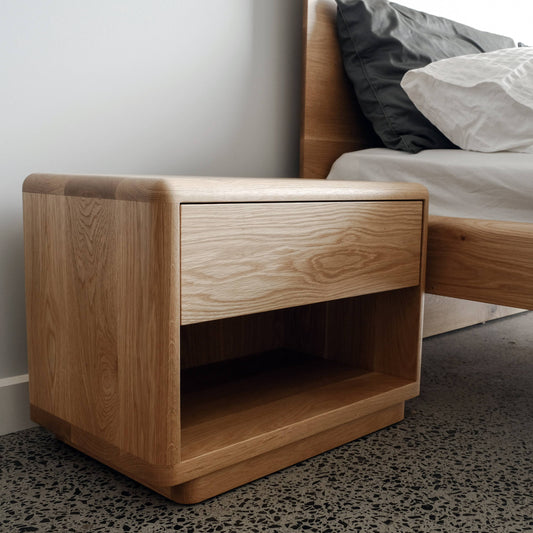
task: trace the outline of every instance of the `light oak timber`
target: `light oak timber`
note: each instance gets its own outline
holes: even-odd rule
[[[383,146],[362,114],[350,82],[345,74],[336,32],[336,0],[304,0],[302,105],[300,139],[300,178],[326,178],[333,162],[345,152]],[[505,222],[492,224],[484,227],[487,248],[480,256],[480,249],[472,249],[472,254],[459,260],[456,254],[457,248],[451,245],[454,233],[463,223],[457,220],[453,228],[432,218],[429,222],[430,235],[435,234],[435,247],[431,236],[428,247],[428,262],[429,266],[428,291],[438,295],[487,302],[499,305],[531,308],[533,289],[531,278],[524,271],[533,271],[533,260],[529,232]],[[508,308],[474,307],[466,303],[463,310],[433,298],[427,302],[429,320],[445,309],[450,309],[442,319],[442,326],[431,327],[431,331],[444,332],[447,323],[451,329],[457,323],[463,325],[482,322],[490,315],[509,315]],[[473,278],[479,275],[472,286],[459,265],[465,264]],[[516,245],[511,253],[501,238],[507,234]],[[465,218],[464,231],[471,231],[471,223]],[[470,254],[470,246],[461,246],[462,254]],[[519,264],[515,267],[515,251],[519,250]],[[494,259],[498,266],[487,266]],[[450,236],[443,236],[448,230],[452,232]],[[473,308],[478,312],[477,316],[473,316]]]
[[[383,294],[377,304],[375,295],[320,303],[261,313],[192,324],[181,327],[181,368],[184,370],[208,364],[240,358],[250,354],[258,354],[284,348],[302,354],[319,356],[369,370],[368,362],[374,359],[368,355],[374,353],[376,338],[388,339],[396,335],[408,337],[413,335],[418,343],[416,329],[411,331],[412,324],[404,324],[397,328],[391,326],[403,317],[402,311],[408,304],[416,307],[421,288],[415,287],[404,291],[391,291]],[[370,335],[365,325],[371,314],[378,320],[374,329],[378,334]],[[392,361],[399,363],[398,355],[387,349],[385,343],[383,352],[385,357],[388,352]],[[343,328],[345,323],[353,325],[350,329]],[[412,373],[406,372],[405,376],[414,379]],[[369,345],[365,349],[364,339]],[[389,315],[386,321],[382,318]],[[414,297],[408,296],[412,292]]]
[[[289,320],[292,309],[282,309],[272,311],[229,318],[191,324],[181,328],[180,364],[182,371],[191,368],[244,357],[251,354],[258,354],[279,349],[287,346]]]
[[[30,398],[32,404],[144,460],[158,464],[171,464],[179,458],[179,373],[177,363],[179,327],[179,281],[175,266],[180,254],[173,246],[179,221],[165,206],[103,199],[24,193],[24,214],[26,286]]]
[[[213,472],[173,486],[159,486],[148,483],[131,474],[126,474],[167,498],[182,504],[194,504],[215,496],[261,477],[277,471],[378,430],[401,421],[404,417],[404,403],[399,403],[383,410],[298,441],[273,451],[268,452]]]
[[[214,470],[232,464],[240,458],[254,456],[261,451],[269,451],[319,432],[361,417],[416,396],[419,390],[418,384],[401,378],[377,373],[369,373],[331,383],[254,407],[241,412],[220,417],[182,430],[183,446],[182,450],[183,458],[182,466],[186,469],[192,469],[196,474]],[[229,403],[232,408],[234,400],[230,398]]]
[[[24,213],[30,390],[33,419],[53,431],[65,442],[173,499],[192,501],[232,487],[236,482],[261,476],[268,464],[285,466],[319,452],[326,441],[334,445],[399,419],[405,401],[419,393],[420,298],[424,279],[427,192],[420,186],[317,182],[313,180],[258,180],[258,188],[249,184],[255,180],[176,178],[106,177],[31,175],[24,184]],[[241,295],[234,301],[240,315],[230,308],[214,311],[209,303],[196,306],[203,322],[182,324],[181,315],[191,300],[183,285],[193,285],[186,275],[214,251],[216,257],[210,259],[238,296],[244,277],[255,239],[264,238],[265,255],[255,259],[256,288],[268,287],[258,309],[248,306],[251,299]],[[358,322],[363,331],[365,316],[377,326],[382,337],[361,335],[357,343],[340,344],[338,355],[331,338]],[[268,296],[292,289],[313,295],[300,300],[294,295],[278,304]],[[336,305],[350,309],[350,322],[335,319]],[[288,273],[289,284],[280,289],[281,263]],[[275,202],[277,185],[290,200]],[[240,367],[242,371],[225,373],[216,365]],[[218,254],[230,249],[229,268]],[[303,266],[294,279],[290,274],[303,259]],[[194,243],[196,255],[188,255],[187,242]],[[279,271],[265,277],[277,260]],[[340,439],[338,427],[352,428]]]
[[[148,486],[171,486],[176,484],[180,481],[179,468],[179,463],[173,464],[153,464],[123,450],[118,447],[51,414],[30,403],[30,412],[32,420],[50,430],[58,439],[114,469]]]
[[[368,396],[375,396],[411,383],[412,381],[390,375],[379,375],[357,368],[355,360],[351,366],[306,355],[282,351],[262,355],[254,366],[251,361],[235,361],[226,370],[217,365],[211,372],[219,377],[219,383],[211,385],[212,376],[203,376],[204,368],[197,369],[197,377],[185,374],[183,381],[188,383],[186,391],[182,387],[182,456],[183,460],[252,439],[258,442],[264,438],[272,440],[270,433],[291,426],[301,421],[320,418],[327,419],[336,404],[338,410],[352,405],[358,409],[364,409]],[[239,364],[245,365],[244,369],[238,369]],[[221,428],[212,430],[213,425]]]
[[[445,217],[431,217],[428,244],[428,257],[427,292],[490,303],[496,303],[519,308],[533,309],[533,224],[511,222]]]
[[[60,418],[45,411],[30,403],[30,415],[32,420],[45,427],[55,435],[59,439],[67,443],[71,443],[71,424]]]
[[[404,416],[404,403],[402,402],[372,414],[297,441],[278,449],[261,454],[200,476],[194,469],[186,471],[177,465],[172,468],[168,466],[155,466],[147,464],[135,457],[126,454],[89,434],[71,426],[63,421],[31,405],[32,419],[54,432],[57,438],[170,499],[180,503],[196,503],[283,468],[403,420]]]
[[[343,153],[379,145],[380,141],[372,132],[371,126],[362,115],[349,82],[345,74],[335,28],[336,5],[334,1],[304,2],[303,55],[302,109],[300,135],[300,176],[308,178],[321,178],[325,177],[334,161]]]
[[[412,183],[380,183],[380,187],[368,182],[353,182],[341,180],[305,180],[290,178],[253,178],[162,176],[111,176],[32,174],[25,179],[22,192],[75,197],[109,199],[151,203],[151,204],[166,203],[174,206],[185,203],[291,202],[351,201],[357,194],[357,201],[419,200],[428,196],[425,187]]]
[[[167,488],[162,494],[180,503],[190,504],[199,502],[254,480],[258,477],[264,476],[326,451],[403,420],[404,416],[404,406],[403,402],[368,415],[282,447],[274,451],[265,453],[247,460],[170,488],[170,495]]]
[[[421,358],[421,339],[417,332],[421,326],[423,288],[419,286],[398,291],[391,291],[358,298],[328,302],[328,325],[327,342],[324,357],[349,364],[355,364],[360,368],[401,377],[413,381],[419,381]],[[350,328],[342,327],[345,322],[350,323]],[[367,327],[369,323],[373,324],[372,328]],[[354,354],[358,355],[354,361]]]
[[[182,303],[181,322],[186,324],[305,304],[419,284],[420,246],[420,231],[422,226],[423,202],[341,202],[315,202],[309,203],[181,205]]]

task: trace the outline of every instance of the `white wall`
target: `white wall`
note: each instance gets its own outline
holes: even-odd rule
[[[24,177],[31,172],[69,172],[259,176],[295,176],[298,172],[298,152],[301,0],[293,0],[63,0],[0,0],[0,383],[14,391],[12,379],[27,373],[25,333],[21,188]]]

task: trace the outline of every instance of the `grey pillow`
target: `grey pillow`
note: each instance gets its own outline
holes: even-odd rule
[[[515,46],[514,41],[506,37],[477,30],[447,19],[431,15],[384,0],[337,0],[337,28],[346,72],[352,83],[360,106],[386,147],[414,153],[424,149],[451,148],[456,147],[417,110],[400,86],[401,79],[408,70],[423,67],[434,61],[454,56],[491,51]]]

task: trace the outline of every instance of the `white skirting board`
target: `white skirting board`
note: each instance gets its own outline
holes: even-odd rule
[[[28,379],[27,375],[13,377],[0,379],[0,435],[3,435],[36,426],[30,419]]]

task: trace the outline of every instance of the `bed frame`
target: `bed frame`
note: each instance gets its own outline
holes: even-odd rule
[[[533,309],[533,224],[433,216],[429,218],[428,253],[426,292],[433,294],[519,308]],[[304,65],[302,99],[303,108],[300,141],[300,176],[307,178],[325,178],[332,164],[342,153],[382,145],[361,113],[348,80],[345,75],[335,29],[336,0],[304,0]]]

